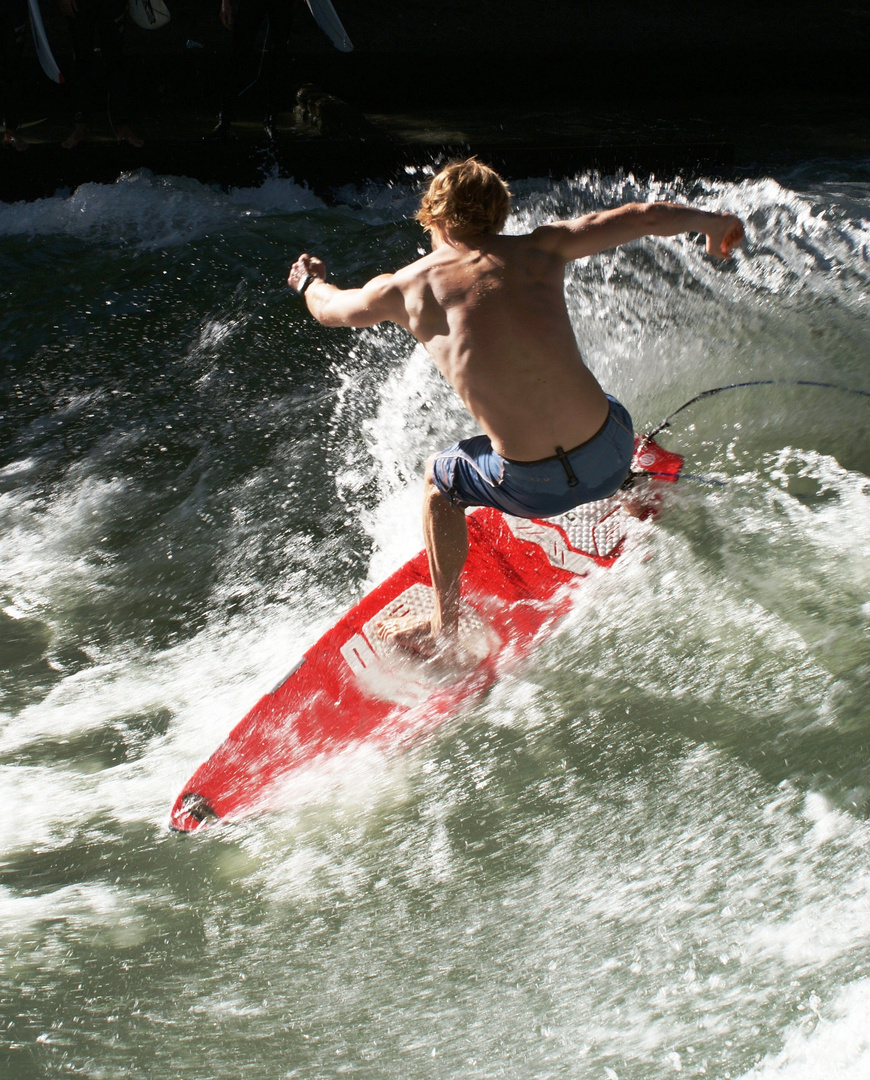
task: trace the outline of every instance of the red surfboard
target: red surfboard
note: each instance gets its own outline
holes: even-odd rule
[[[431,609],[431,587],[426,555],[422,551],[365,597],[312,647],[279,685],[259,701],[185,785],[172,807],[169,826],[178,831],[191,832],[212,821],[237,819],[268,806],[295,768],[365,738],[393,739],[435,724],[484,692],[509,662],[524,656],[573,605],[573,589],[594,565],[610,567],[625,549],[632,519],[649,517],[657,511],[664,484],[678,479],[683,459],[648,440],[639,440],[632,469],[647,478],[628,493],[585,505],[557,518],[534,520],[514,518],[484,507],[468,514],[469,552],[464,570],[459,634],[467,662],[460,672],[437,660],[428,660],[379,639],[374,629],[383,618]]]

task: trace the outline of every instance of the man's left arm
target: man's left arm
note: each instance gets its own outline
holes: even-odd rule
[[[707,235],[707,252],[716,258],[729,259],[733,250],[745,238],[742,222],[734,214],[704,210],[687,205],[662,202],[658,203],[631,203],[614,209],[590,213],[576,219],[540,226],[532,235],[542,247],[548,248],[569,261],[595,254],[646,236],[668,237],[685,232],[700,232]]]
[[[325,264],[317,258],[303,253],[292,266],[288,278],[288,285],[303,294],[309,311],[318,322],[327,327],[368,327],[384,321],[392,321],[407,328],[408,324],[404,298],[401,291],[394,283],[394,274],[385,274],[375,277],[358,289],[340,289],[327,282]]]

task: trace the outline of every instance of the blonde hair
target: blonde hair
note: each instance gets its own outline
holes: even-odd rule
[[[506,184],[496,172],[474,157],[448,165],[434,177],[422,199],[415,219],[429,232],[434,225],[457,232],[472,233],[499,233],[504,226],[510,209],[511,194]]]

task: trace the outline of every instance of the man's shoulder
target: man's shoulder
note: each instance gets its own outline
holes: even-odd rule
[[[529,246],[547,253],[554,253],[561,245],[568,230],[568,222],[556,221],[538,226],[526,235]]]
[[[507,235],[503,238],[508,242],[505,247],[506,260],[513,265],[525,265],[538,272],[545,266],[554,271],[563,268],[567,260],[564,255],[564,231],[559,222],[551,224],[544,224],[529,232],[518,234]]]
[[[447,267],[451,263],[450,253],[441,249],[427,253],[397,270],[393,276],[394,285],[401,290],[418,287],[433,275]]]
[[[406,264],[396,271],[394,277],[398,279],[403,278],[411,279],[421,274],[425,274],[432,266],[434,262],[434,252],[429,252],[416,259]]]

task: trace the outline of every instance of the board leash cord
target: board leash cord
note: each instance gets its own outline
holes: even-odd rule
[[[671,426],[672,419],[694,404],[726,391],[763,386],[791,386],[827,389],[870,399],[870,392],[833,383],[813,380],[789,379],[765,379],[763,380],[752,380],[727,384],[700,392],[681,405],[647,433],[640,436],[638,447],[638,453],[660,433]],[[714,486],[726,487],[726,482],[682,472],[679,479],[699,482]],[[621,487],[626,490],[631,488],[636,478],[641,476],[654,477],[662,474],[643,470],[632,470]]]
[[[664,429],[669,427],[672,419],[693,404],[723,392],[744,388],[779,385],[818,388],[834,390],[844,393],[870,398],[870,391],[866,391],[848,387],[833,383],[810,380],[792,379],[765,379],[732,383],[709,389],[698,394],[691,398],[670,414],[649,432],[642,436],[641,441],[642,446],[651,440]]]

